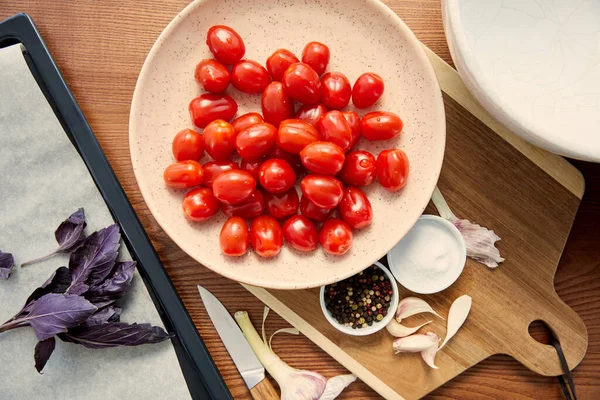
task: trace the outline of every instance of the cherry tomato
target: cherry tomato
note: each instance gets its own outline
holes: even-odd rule
[[[199,160],[202,156],[204,152],[204,140],[201,134],[191,129],[184,129],[176,134],[172,143],[172,151],[174,156],[177,161],[195,160]]]
[[[305,121],[316,127],[321,118],[326,114],[328,110],[324,105],[320,103],[314,104],[308,104],[304,105],[297,111],[296,115],[296,119],[300,119]]]
[[[232,125],[222,119],[218,119],[208,124],[204,130],[203,133],[205,149],[208,155],[212,157],[216,161],[220,161],[227,160],[232,154],[235,148],[235,142],[236,138],[235,131]]]
[[[321,136],[322,140],[331,142],[336,144],[342,148],[344,152],[348,151],[352,144],[353,136],[351,127],[343,115],[340,111],[335,110],[327,112],[319,122],[317,126]]]
[[[241,203],[234,205],[223,203],[221,205],[221,209],[226,216],[236,216],[249,219],[255,218],[263,213],[265,209],[265,203],[264,196],[261,190],[257,188],[248,199]]]
[[[352,89],[352,101],[355,106],[360,109],[366,108],[371,106],[380,98],[384,91],[384,83],[382,78],[376,74],[368,72],[370,73],[365,73],[359,76]]]
[[[207,188],[198,188],[190,191],[186,194],[183,200],[182,206],[185,214],[188,219],[198,222],[206,220],[210,218],[218,212],[219,208],[219,202],[214,196],[211,190]]]
[[[319,42],[310,42],[304,47],[302,55],[302,62],[307,64],[311,66],[318,75],[322,75],[325,71],[330,58],[330,53],[329,48],[325,45]]]
[[[248,199],[256,189],[256,182],[248,172],[239,170],[232,170],[223,173],[216,178],[213,183],[213,193],[216,198],[223,203],[234,205],[242,203]]]
[[[300,157],[303,164],[310,171],[318,174],[331,175],[337,174],[342,168],[344,164],[345,156],[344,151],[335,143],[319,141],[308,144],[300,153]]]
[[[260,159],[255,161],[250,161],[242,160],[240,164],[240,169],[250,173],[255,180],[258,180],[258,170],[264,159]]]
[[[195,73],[195,79],[206,91],[214,93],[221,93],[226,89],[230,82],[231,77],[229,72],[223,64],[215,60],[209,59],[204,59],[196,66]]]
[[[344,74],[337,72],[327,72],[321,79],[321,101],[328,109],[340,109],[346,107],[350,101],[351,93],[351,86],[349,80]]]
[[[298,58],[294,54],[288,50],[284,49],[278,49],[267,59],[266,63],[266,67],[271,77],[275,81],[281,81],[284,73],[288,67],[292,64],[299,62]]]
[[[203,165],[204,171],[204,178],[203,185],[212,189],[213,182],[216,177],[227,171],[238,169],[238,165],[231,161],[211,161]]]
[[[265,122],[270,123],[276,127],[278,127],[281,121],[286,119],[293,118],[294,112],[294,106],[292,101],[286,92],[281,82],[272,82],[264,89],[261,99],[261,107]]]
[[[268,71],[261,65],[258,62],[250,60],[242,60],[234,65],[231,77],[231,82],[235,88],[243,92],[253,94],[261,93],[270,82],[270,77]]]
[[[272,217],[265,214],[254,219],[251,224],[250,230],[251,242],[252,246],[257,254],[262,257],[274,257],[279,253],[283,244],[283,236],[281,227],[278,221]]]
[[[348,187],[344,189],[344,194],[338,208],[341,217],[352,229],[361,229],[371,224],[373,216],[372,205],[363,191],[355,187]]]
[[[245,54],[245,45],[240,35],[230,27],[222,25],[211,26],[208,32],[206,43],[214,56],[217,60],[224,64],[234,64],[240,60]]]
[[[175,163],[168,166],[165,170],[163,176],[167,186],[178,189],[190,188],[202,184],[204,177],[204,171],[201,165],[196,161],[188,160]]]
[[[215,120],[220,119],[227,121],[231,120],[237,111],[238,107],[234,99],[229,96],[222,94],[203,94],[193,99],[189,105],[189,110],[191,118],[195,126],[199,128],[204,128],[211,122]]]
[[[268,123],[260,123],[251,126],[240,133],[235,140],[235,147],[241,158],[247,161],[255,161],[266,155],[275,144],[277,139],[277,129],[272,125]]]
[[[265,203],[267,211],[270,215],[278,219],[284,218],[293,215],[297,214],[299,206],[299,197],[295,188],[293,188],[283,193],[271,193],[269,192],[265,193]]]
[[[370,152],[360,150],[351,152],[346,155],[344,166],[338,176],[341,181],[348,185],[355,186],[367,186],[374,182],[376,175],[376,162],[374,157]]]
[[[285,239],[291,246],[297,250],[306,252],[315,250],[317,248],[319,237],[317,229],[314,223],[303,215],[295,215],[288,219],[283,226],[283,235]]]
[[[293,63],[285,72],[282,81],[284,87],[288,95],[293,99],[305,104],[312,104],[318,102],[320,97],[320,91],[321,83],[318,74],[308,65],[304,63]]]
[[[301,189],[304,196],[318,207],[329,209],[335,208],[341,200],[343,195],[343,186],[340,181],[330,176],[322,175],[317,175],[311,174],[302,179],[301,184]]]
[[[354,147],[358,142],[360,138],[361,134],[361,118],[356,112],[352,111],[341,112],[350,126],[352,131],[352,139],[351,143],[350,148]]]
[[[350,227],[344,222],[338,219],[331,218],[324,222],[321,228],[319,238],[320,244],[327,253],[335,255],[342,255],[348,252],[352,246],[353,235]]]
[[[327,209],[319,207],[310,201],[307,197],[303,195],[300,202],[300,210],[302,214],[308,218],[317,222],[322,222],[326,220],[330,215],[334,209]]]
[[[307,122],[299,119],[288,119],[281,122],[279,127],[277,139],[277,145],[288,153],[294,154],[298,154],[305,146],[318,140],[320,136],[318,132],[314,126]]]
[[[377,178],[382,186],[389,191],[394,192],[403,188],[406,184],[409,171],[409,160],[405,153],[399,149],[393,149],[389,150],[384,150],[378,155],[376,164]]]
[[[368,140],[372,141],[379,140],[384,140],[391,139],[397,136],[401,133],[403,126],[403,122],[398,115],[390,112],[383,112],[379,111],[369,113],[363,116],[361,124],[362,135]]]
[[[236,135],[237,135],[247,128],[256,124],[264,122],[263,118],[259,113],[253,112],[248,113],[244,114],[237,118],[231,123],[234,129]]]
[[[244,219],[236,216],[229,218],[224,224],[221,230],[219,239],[222,252],[228,256],[241,256],[247,253],[250,246],[250,237],[247,224]]]
[[[259,181],[262,187],[269,192],[274,193],[282,193],[288,191],[294,186],[296,179],[296,174],[288,162],[282,159],[273,158],[266,161],[260,166],[258,174]]]
[[[267,159],[272,159],[276,158],[284,160],[289,163],[297,174],[298,174],[305,170],[301,162],[299,155],[293,154],[287,152],[282,149],[276,144],[269,152],[267,155]]]

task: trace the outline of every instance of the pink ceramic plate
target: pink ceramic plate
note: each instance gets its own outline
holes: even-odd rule
[[[193,3],[175,17],[160,36],[148,55],[137,82],[130,113],[130,149],[135,175],[146,203],[161,227],[183,250],[203,265],[231,279],[262,287],[289,289],[315,287],[343,279],[362,270],[386,254],[412,227],[428,203],[440,173],[445,145],[445,118],[442,98],[435,74],[419,42],[398,16],[383,4],[376,0],[303,1],[201,0]],[[409,181],[401,192],[387,193],[377,182],[365,189],[373,206],[374,220],[371,226],[355,233],[353,248],[343,257],[327,255],[321,248],[304,255],[286,246],[274,259],[262,259],[253,252],[241,258],[230,258],[222,255],[219,248],[219,232],[226,217],[221,213],[203,224],[186,221],[180,204],[185,193],[165,188],[162,176],[164,168],[174,161],[171,152],[171,141],[177,131],[192,126],[187,110],[190,100],[202,92],[193,78],[195,64],[205,58],[212,58],[205,43],[206,31],[215,24],[229,25],[239,32],[246,44],[246,58],[264,63],[269,55],[278,48],[289,49],[299,56],[308,41],[321,41],[329,46],[332,56],[327,70],[344,72],[353,83],[362,72],[373,71],[383,77],[386,87],[383,98],[371,108],[397,112],[405,122],[403,134],[395,140],[376,142],[361,141],[358,147],[377,155],[382,149],[400,147],[407,153],[411,164]],[[231,87],[226,91],[238,101],[238,115],[251,111],[260,111],[260,96],[240,93]],[[358,111],[362,116],[371,109]]]

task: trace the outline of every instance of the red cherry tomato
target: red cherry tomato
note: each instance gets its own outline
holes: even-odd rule
[[[284,49],[278,49],[267,59],[266,63],[266,67],[269,73],[274,81],[281,81],[284,73],[290,65],[299,62],[298,58],[294,54],[288,50]]]
[[[262,214],[265,209],[265,203],[264,196],[261,190],[257,188],[248,199],[241,203],[234,205],[223,203],[221,205],[221,209],[226,216],[236,216],[248,219],[254,218]]]
[[[237,118],[231,123],[234,129],[236,135],[237,135],[247,128],[256,124],[264,122],[262,117],[259,113],[253,112],[248,113],[244,114]]]
[[[203,133],[205,149],[208,155],[217,161],[227,160],[232,154],[234,150],[236,137],[233,126],[224,120],[218,119],[208,124],[204,130]]]
[[[337,174],[342,168],[344,164],[345,156],[344,151],[335,143],[319,141],[308,144],[300,153],[300,157],[303,164],[310,171],[318,174],[331,175]]]
[[[203,185],[212,189],[213,182],[216,177],[227,171],[238,169],[238,165],[236,163],[229,161],[211,161],[203,165],[204,171],[204,178]]]
[[[346,223],[338,219],[330,218],[322,225],[319,236],[320,244],[327,253],[335,255],[342,255],[348,252],[352,246],[353,237],[351,229]]]
[[[242,203],[248,199],[256,189],[256,182],[248,172],[239,170],[231,170],[223,173],[216,178],[213,183],[213,191],[214,195],[220,202],[234,205]]]
[[[185,196],[182,205],[185,214],[188,219],[198,222],[206,220],[210,218],[218,212],[219,208],[219,202],[214,196],[211,190],[207,188],[200,188],[189,191]]]
[[[321,79],[321,101],[328,109],[340,109],[346,107],[350,101],[351,93],[351,86],[349,80],[344,74],[337,72],[327,72]]]
[[[238,107],[236,102],[229,96],[221,94],[203,94],[193,99],[189,105],[189,110],[190,116],[195,126],[199,128],[204,128],[211,122],[215,120],[220,119],[227,121],[231,120],[237,111]]]
[[[334,209],[327,209],[319,207],[310,201],[307,197],[303,195],[300,202],[300,210],[302,214],[308,218],[317,222],[322,222],[326,220],[330,215]]]
[[[362,135],[368,140],[372,141],[379,140],[384,140],[391,139],[397,136],[401,133],[403,126],[403,122],[398,115],[390,112],[383,112],[379,111],[369,113],[363,116],[361,124]]]
[[[241,158],[247,161],[255,161],[266,155],[275,144],[277,139],[277,129],[272,125],[268,123],[260,123],[251,126],[240,133],[235,140],[235,147]]]
[[[296,115],[296,119],[300,119],[305,121],[316,127],[321,118],[326,114],[328,110],[324,105],[320,103],[314,104],[308,104],[304,105],[297,111]]]
[[[356,112],[352,111],[341,112],[350,126],[352,133],[352,139],[351,143],[350,148],[354,147],[358,142],[360,138],[361,134],[361,118]]]
[[[299,198],[295,188],[293,188],[283,193],[271,193],[269,192],[265,193],[265,203],[267,211],[270,215],[278,219],[280,219],[297,214],[299,206]]]
[[[228,256],[235,256],[237,257],[246,254],[250,246],[250,237],[247,224],[243,218],[234,216],[229,218],[224,224],[221,230],[219,239],[222,252]]]
[[[366,108],[371,106],[380,98],[384,91],[384,83],[382,78],[376,74],[368,72],[370,73],[365,73],[359,76],[352,89],[352,101],[355,106],[360,109]]]
[[[252,246],[257,254],[262,257],[274,257],[279,253],[283,244],[283,236],[281,227],[278,221],[272,217],[265,214],[254,219],[251,224],[250,230],[251,242]]]
[[[325,45],[319,42],[310,42],[304,47],[302,55],[302,62],[307,64],[311,66],[315,71],[318,75],[322,75],[325,71],[330,58],[330,53],[329,48]]]
[[[275,145],[269,152],[267,155],[267,159],[272,159],[276,158],[284,160],[289,163],[297,174],[298,174],[305,170],[301,162],[299,155],[286,152],[277,145]]]
[[[339,179],[345,184],[353,186],[367,186],[374,182],[376,175],[376,162],[374,156],[370,153],[366,151],[353,151],[346,155],[344,166],[338,176]]]
[[[294,154],[298,154],[305,146],[318,140],[320,136],[318,132],[314,126],[307,122],[299,119],[289,119],[281,122],[279,127],[277,139],[277,145],[288,153]]]
[[[353,138],[352,129],[343,115],[340,111],[335,110],[327,112],[319,122],[318,125],[318,129],[321,135],[322,140],[331,142],[336,144],[342,148],[344,152],[348,151],[351,147]]]
[[[266,161],[260,166],[258,174],[259,181],[261,185],[266,191],[274,193],[282,193],[288,191],[294,186],[296,179],[296,174],[290,164],[284,160],[274,158],[276,159],[270,159]]]
[[[264,159],[260,159],[255,161],[250,161],[242,160],[240,164],[240,169],[250,173],[255,180],[258,180],[258,170]]]
[[[343,186],[340,181],[330,176],[322,175],[315,175],[311,174],[302,179],[301,184],[301,189],[304,196],[318,207],[329,209],[335,208],[341,200],[343,195]]]
[[[368,198],[363,191],[355,187],[348,187],[344,189],[344,194],[338,208],[341,217],[352,229],[361,229],[371,224],[373,216],[372,207]]]
[[[243,92],[253,94],[261,93],[270,82],[270,77],[268,71],[261,65],[258,62],[250,60],[242,60],[234,65],[231,77],[231,82],[235,88]]]
[[[222,25],[211,26],[208,32],[206,43],[214,56],[217,60],[224,64],[234,64],[240,60],[245,54],[245,45],[240,35],[230,27]]]
[[[292,118],[294,114],[294,106],[292,101],[286,92],[281,82],[272,82],[264,89],[261,99],[261,107],[265,122],[270,123],[276,127],[278,127],[281,121]]]
[[[221,93],[226,89],[230,82],[231,77],[229,72],[223,64],[215,60],[209,59],[204,59],[196,66],[195,73],[195,79],[206,91],[214,93]]]
[[[172,143],[172,151],[174,156],[177,161],[195,160],[199,160],[202,156],[204,152],[204,140],[201,134],[191,129],[184,129],[176,134]]]
[[[283,226],[283,235],[285,239],[291,246],[297,250],[306,252],[315,250],[317,248],[319,237],[317,229],[314,223],[303,215],[295,215],[288,219]]]
[[[392,149],[390,150],[384,150],[378,155],[376,164],[377,174],[377,178],[382,186],[389,191],[394,192],[403,188],[406,184],[409,171],[409,160],[405,153],[399,149]]]
[[[204,172],[202,166],[196,161],[189,160],[187,161],[178,162],[168,166],[165,170],[163,176],[167,186],[178,189],[190,188],[202,184],[204,177]]]
[[[287,93],[291,98],[305,104],[312,104],[318,102],[320,97],[320,91],[321,83],[318,74],[308,65],[304,63],[294,63],[285,71],[282,82]]]

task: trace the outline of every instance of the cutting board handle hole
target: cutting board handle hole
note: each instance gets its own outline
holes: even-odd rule
[[[540,320],[536,320],[531,322],[528,328],[528,331],[531,337],[537,341],[543,344],[549,345],[552,335],[551,331],[548,325],[544,321]]]

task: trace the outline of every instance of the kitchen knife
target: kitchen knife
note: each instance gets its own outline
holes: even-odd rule
[[[265,378],[265,371],[263,366],[260,362],[237,324],[222,303],[211,293],[203,287],[198,284],[198,290],[208,314],[222,341],[229,354],[247,386],[254,400],[267,400],[278,399],[280,398],[268,379]]]

